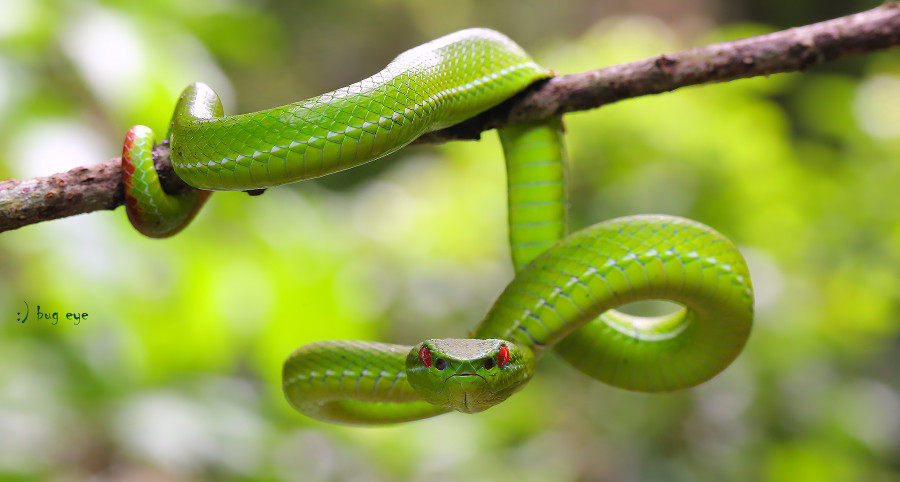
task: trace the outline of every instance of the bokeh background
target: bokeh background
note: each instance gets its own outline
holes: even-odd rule
[[[837,61],[799,73],[690,88],[567,116],[573,229],[619,215],[658,212],[691,217],[721,230],[741,247],[751,267],[757,294],[757,322],[744,354],[719,377],[695,389],[669,394],[636,394],[595,383],[548,355],[530,386],[499,407],[475,416],[453,414],[396,427],[363,429],[318,423],[290,410],[280,391],[281,363],[295,347],[322,339],[366,339],[410,344],[429,337],[460,336],[472,329],[512,275],[506,242],[504,172],[495,133],[486,133],[481,141],[414,147],[360,168],[319,180],[269,190],[257,199],[238,193],[217,193],[193,225],[173,239],[149,241],[131,229],[122,209],[36,225],[0,235],[0,478],[12,480],[399,480],[831,480],[900,481],[900,49]],[[30,178],[116,157],[126,128],[140,122],[163,132],[177,95],[189,81],[204,80],[221,93],[228,113],[248,112],[305,98],[363,79],[409,47],[466,26],[492,26],[520,42],[539,62],[561,72],[574,72],[832,18],[873,7],[875,1],[561,0],[555,2],[376,0],[365,2],[270,0],[0,0],[0,178]],[[35,318],[36,306],[61,317],[57,324]],[[89,314],[80,324],[64,318],[67,312]],[[32,316],[20,322],[27,302]]]

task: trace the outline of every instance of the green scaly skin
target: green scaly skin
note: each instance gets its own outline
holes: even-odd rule
[[[454,410],[471,413],[496,405],[523,387],[532,378],[534,362],[550,347],[592,378],[621,387],[645,391],[672,390],[697,385],[721,371],[738,355],[748,337],[752,318],[752,291],[745,263],[734,245],[709,227],[671,216],[636,216],[603,222],[566,237],[565,169],[559,118],[547,122],[510,126],[499,131],[507,163],[511,254],[517,274],[469,339],[432,339],[413,346],[347,341],[318,342],[299,348],[284,364],[283,385],[287,400],[298,410],[317,419],[340,423],[383,424],[421,419]],[[399,55],[384,71],[351,86],[302,102],[257,113],[226,117],[214,92],[204,84],[189,85],[178,102],[170,129],[171,157],[177,174],[190,185],[205,190],[251,190],[311,178],[359,165],[399,149],[422,134],[458,123],[494,106],[549,74],[502,33],[472,28],[443,37]],[[196,192],[170,197],[158,185],[149,155],[153,134],[139,126],[128,133],[123,160],[130,219],[142,233],[156,237],[171,235],[189,222],[207,196]],[[640,318],[614,311],[616,306],[643,299],[667,299],[684,305],[684,310],[664,317]],[[426,347],[430,355],[426,364],[420,352]]]

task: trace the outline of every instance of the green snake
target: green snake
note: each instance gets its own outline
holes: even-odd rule
[[[641,215],[608,220],[567,236],[565,170],[561,119],[508,126],[499,131],[507,166],[510,247],[516,275],[468,339],[430,339],[412,346],[356,341],[322,341],[303,346],[290,355],[283,367],[283,389],[290,404],[302,413],[321,420],[355,424],[383,424],[415,420],[451,411],[480,412],[505,400],[531,379],[536,361],[550,348],[590,377],[618,387],[648,392],[674,390],[705,382],[729,365],[742,350],[752,325],[753,295],[747,267],[738,249],[724,236],[697,222],[665,215]],[[179,98],[168,134],[172,163],[178,176],[197,189],[178,196],[162,191],[152,162],[153,133],[139,125],[128,132],[122,155],[128,217],[139,231],[154,238],[176,234],[191,220],[212,190],[253,190],[320,176],[364,163],[393,152],[425,133],[456,124],[499,104],[534,83],[551,76],[510,39],[490,29],[468,29],[442,37],[403,53],[380,72],[355,84],[305,101],[251,114],[226,116],[214,91],[201,83],[190,85]],[[638,317],[615,310],[621,305],[645,299],[666,299],[682,305],[676,313],[657,317]]]

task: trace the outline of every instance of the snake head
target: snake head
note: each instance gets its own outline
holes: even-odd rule
[[[528,348],[520,347],[508,341],[496,339],[431,339],[417,345],[409,352],[406,361],[407,379],[419,396],[433,405],[466,413],[474,413],[482,411],[501,402],[520,389],[532,376],[535,356]]]

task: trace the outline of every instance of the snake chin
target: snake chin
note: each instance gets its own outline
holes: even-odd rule
[[[465,413],[476,413],[487,409],[494,405],[495,395],[490,389],[487,380],[482,376],[475,374],[454,374],[447,378],[443,386],[443,391],[449,407],[454,410]]]

